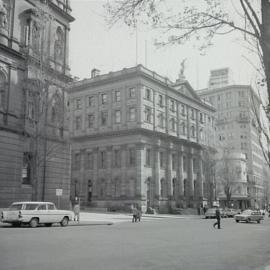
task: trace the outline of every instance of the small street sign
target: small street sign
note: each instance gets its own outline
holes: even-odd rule
[[[56,189],[56,196],[62,196],[63,194],[63,189]]]

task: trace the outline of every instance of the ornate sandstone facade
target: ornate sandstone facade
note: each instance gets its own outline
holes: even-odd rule
[[[69,1],[21,0],[0,0],[0,7],[0,205],[5,207],[15,200],[47,200],[60,202],[56,195],[56,189],[62,189],[62,195],[59,206],[67,206],[69,202],[69,183],[70,149],[67,139],[67,129],[65,113],[66,109],[66,94],[64,90],[66,85],[70,80],[68,62],[68,43],[69,23],[74,20],[70,13]]]
[[[202,153],[203,148],[214,145],[213,111],[212,107],[202,102],[198,97],[187,81],[180,77],[176,84],[140,65],[135,67],[103,75],[95,75],[90,79],[73,83],[69,90],[70,132],[72,144],[72,164],[71,197],[79,196],[83,204],[90,206],[106,207],[114,209],[128,208],[131,204],[136,203],[144,210],[149,206],[165,212],[174,207],[195,207],[204,200],[205,178],[204,180]]]

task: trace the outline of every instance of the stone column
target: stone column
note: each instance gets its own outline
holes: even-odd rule
[[[160,152],[160,141],[158,141],[156,145],[153,148],[153,156],[154,154],[153,163],[153,173],[154,189],[154,196],[157,203],[158,204],[160,197]]]
[[[110,197],[112,196],[112,180],[113,182],[112,176],[112,172],[113,154],[113,150],[112,146],[110,146],[106,147],[107,156],[106,159],[106,178],[107,186],[106,195]]]
[[[197,182],[197,189],[198,199],[202,201],[203,199],[203,184],[204,180],[203,171],[203,166],[202,153],[200,150],[200,155],[198,157],[198,165]]]
[[[99,151],[98,147],[94,147],[96,148],[93,148],[93,198],[97,198],[99,197],[98,193],[99,185],[99,168],[98,155]]]
[[[178,196],[179,200],[182,200],[184,195],[184,190],[183,173],[183,152],[182,145],[179,152],[178,150],[178,160],[177,177],[179,185],[178,192]]]
[[[146,187],[145,180],[146,182],[146,177],[144,173],[145,157],[145,144],[143,143],[137,143],[136,146],[136,193],[136,197],[138,196],[142,198],[140,199],[146,200]]]
[[[127,157],[128,159],[127,150],[127,145],[122,145],[121,148],[121,183],[120,196],[126,196],[127,185],[129,180],[128,178],[127,180]]]
[[[194,180],[193,163],[193,156],[192,152],[190,153],[189,153],[187,157],[188,159],[188,188],[189,186],[188,194],[189,200],[193,200],[194,196]]]
[[[168,199],[171,199],[173,194],[172,189],[172,153],[173,145],[171,144],[170,143],[167,152],[167,159],[166,170],[167,186],[167,195]]]

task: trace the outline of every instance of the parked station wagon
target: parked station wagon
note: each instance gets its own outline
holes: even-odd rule
[[[32,227],[36,227],[40,224],[44,224],[46,226],[50,226],[54,223],[60,223],[61,226],[67,226],[69,222],[73,217],[73,212],[66,210],[60,210],[56,209],[55,204],[51,202],[13,202],[8,210],[1,212],[1,221],[4,223],[8,223],[14,226],[19,226],[23,224],[27,224]]]
[[[249,210],[249,209],[242,212],[243,213],[234,216],[236,222],[238,223],[240,221],[244,221],[248,223],[253,221],[259,223],[260,223],[261,220],[263,220],[263,216],[259,211]]]

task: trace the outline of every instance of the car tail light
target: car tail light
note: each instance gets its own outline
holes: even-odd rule
[[[22,218],[22,214],[21,211],[19,211],[18,216],[20,218]]]

